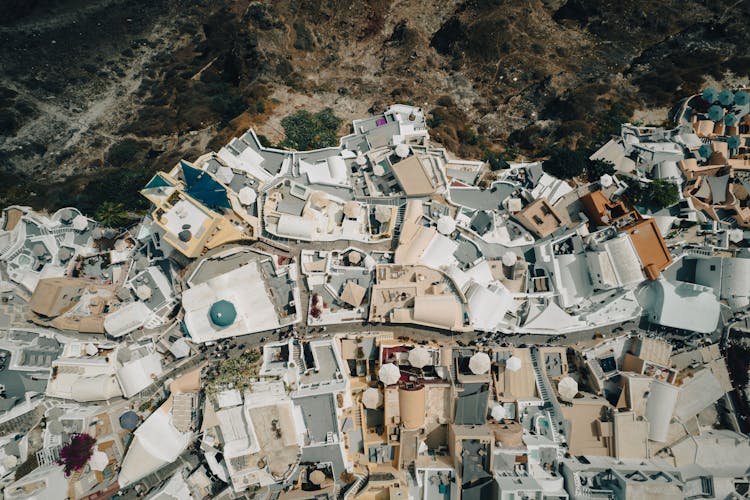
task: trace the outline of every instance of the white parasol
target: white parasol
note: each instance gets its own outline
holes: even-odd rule
[[[136,289],[136,296],[141,300],[147,300],[151,297],[152,293],[152,290],[147,285],[143,284],[139,285]]]
[[[431,363],[431,357],[430,353],[426,348],[422,347],[416,347],[409,352],[408,357],[409,363],[413,366],[417,368],[422,368],[427,365]]]
[[[401,143],[396,146],[395,151],[396,155],[400,157],[401,158],[406,158],[410,153],[410,148],[407,144]]]
[[[392,210],[390,207],[383,205],[377,205],[374,210],[375,214],[375,218],[378,222],[382,223],[386,223],[390,221],[392,214]]]
[[[219,180],[225,184],[229,184],[233,180],[234,174],[230,167],[222,166],[217,171],[215,175]]]
[[[92,455],[89,461],[89,465],[93,471],[102,471],[108,466],[109,460],[107,454],[97,449]]]
[[[255,190],[249,186],[245,186],[239,190],[238,194],[240,203],[247,206],[253,204],[257,199],[257,194]]]
[[[491,411],[491,416],[494,420],[499,421],[505,418],[506,418],[507,413],[504,406],[499,403],[494,406],[493,407]]]
[[[578,392],[578,384],[575,379],[569,376],[565,376],[559,381],[557,386],[559,395],[562,400],[568,401],[572,401]]]
[[[454,232],[456,228],[456,221],[452,218],[448,216],[444,215],[439,218],[437,224],[437,228],[438,232],[444,235],[448,235]]]
[[[470,358],[469,363],[469,368],[473,374],[479,375],[486,373],[490,370],[491,364],[490,357],[486,353],[482,352],[477,352]]]
[[[502,256],[502,263],[507,267],[513,267],[516,263],[518,258],[516,254],[512,251],[506,251]]]
[[[390,363],[382,365],[379,371],[379,378],[386,386],[396,384],[400,378],[400,371],[397,365]]]
[[[73,229],[77,231],[81,231],[85,230],[88,226],[88,220],[85,216],[78,214],[72,221],[72,225]]]
[[[506,369],[512,372],[517,372],[515,371],[521,370],[520,369],[522,365],[522,360],[516,356],[512,356],[506,360]]]
[[[384,399],[382,392],[376,388],[369,388],[364,391],[361,399],[362,403],[366,408],[370,409],[374,409],[378,408],[383,405]]]

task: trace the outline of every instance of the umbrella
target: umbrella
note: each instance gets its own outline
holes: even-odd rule
[[[515,266],[516,263],[518,258],[516,254],[512,251],[508,251],[503,254],[502,258],[502,262],[504,266],[509,267]]]
[[[717,105],[713,105],[709,108],[708,113],[708,118],[713,121],[717,121],[721,120],[724,114],[724,109]]]
[[[223,166],[217,169],[216,175],[217,179],[226,184],[228,184],[233,180],[234,174],[230,167]]]
[[[735,243],[739,243],[743,239],[744,235],[742,230],[740,229],[733,229],[729,231],[729,238],[731,242]]]
[[[114,229],[110,228],[105,228],[102,233],[103,237],[107,239],[111,239],[115,237],[117,233]]]
[[[558,391],[560,398],[566,401],[570,401],[577,395],[578,391],[578,384],[575,379],[569,376],[564,376],[558,383]]]
[[[72,224],[73,229],[78,230],[76,231],[81,231],[85,230],[88,226],[88,220],[85,216],[81,215],[78,215],[73,219]]]
[[[40,257],[44,255],[46,252],[46,247],[41,243],[35,243],[32,247],[31,251],[32,255],[36,257]]]
[[[729,126],[733,126],[736,125],[739,120],[738,116],[732,113],[729,113],[725,115],[724,120],[725,125]]]
[[[456,227],[456,221],[452,218],[445,215],[440,217],[437,223],[437,228],[438,232],[444,235],[448,235],[455,231]]]
[[[102,471],[108,466],[109,460],[107,454],[96,449],[89,460],[89,465],[93,471]]]
[[[718,95],[718,99],[720,103],[724,106],[731,106],[734,102],[734,93],[730,90],[726,89],[721,91]]]
[[[357,165],[362,166],[366,165],[367,163],[367,159],[365,156],[361,155],[360,155],[356,157],[355,162]]]
[[[88,343],[87,342],[85,349],[86,354],[92,356],[98,354],[98,349],[94,344]]]
[[[480,375],[488,372],[491,366],[491,362],[490,358],[486,353],[482,352],[478,352],[471,356],[469,363],[469,368],[473,374]]]
[[[348,258],[350,263],[355,265],[360,263],[362,258],[362,254],[358,252],[354,251],[352,251],[348,254]]]
[[[430,364],[432,359],[430,353],[426,348],[422,347],[417,347],[409,351],[408,357],[409,363],[413,366],[417,368],[422,368]]]
[[[712,152],[713,151],[711,146],[707,144],[703,144],[698,150],[699,155],[704,158],[708,158],[711,156]]]
[[[73,255],[73,250],[67,247],[62,247],[58,253],[58,257],[61,262],[65,262],[69,260]]]
[[[385,173],[385,168],[380,164],[375,164],[373,167],[373,171],[374,175],[379,176],[383,176]]]
[[[386,386],[396,384],[400,378],[400,372],[399,367],[392,363],[388,363],[381,366],[379,372],[379,378]]]
[[[131,411],[127,411],[119,417],[119,421],[120,425],[123,429],[130,430],[135,429],[138,425],[140,420],[138,416],[135,412]]]
[[[187,342],[184,338],[179,338],[170,346],[170,351],[176,358],[180,359],[186,357],[190,354],[190,348]]]
[[[731,136],[727,138],[727,144],[729,149],[738,149],[741,143],[741,140],[739,136]]]
[[[50,421],[47,427],[48,431],[53,434],[62,434],[64,430],[62,423],[58,420],[53,420],[51,421]]]
[[[257,194],[255,190],[248,186],[244,186],[246,187],[241,188],[238,194],[240,202],[244,205],[250,205],[254,203],[257,199]]]
[[[503,419],[506,418],[506,413],[505,409],[503,405],[498,403],[492,408],[491,412],[491,416],[494,420],[498,421]]]
[[[371,409],[376,409],[383,405],[384,399],[382,392],[376,388],[369,388],[364,391],[361,399],[362,403],[366,408]]]
[[[612,185],[614,181],[611,175],[607,174],[605,174],[600,177],[600,183],[602,187],[608,187]]]
[[[715,89],[711,88],[707,88],[703,91],[702,96],[702,98],[709,103],[712,103],[716,101],[717,96],[717,92]]]
[[[130,299],[131,298],[131,294],[130,290],[126,287],[121,287],[117,290],[116,294],[117,298],[122,301],[126,301]]]
[[[62,209],[60,212],[60,220],[63,224],[67,224],[66,225],[71,223],[76,214],[70,209]]]
[[[744,90],[739,90],[734,96],[734,101],[736,105],[743,106],[749,103],[750,103],[750,94]]]
[[[390,221],[392,209],[390,207],[382,205],[378,205],[375,209],[375,218],[378,222],[382,223],[386,223]]]
[[[520,369],[522,365],[522,360],[516,356],[512,356],[506,360],[506,369],[512,372],[517,372],[515,371],[521,370]]]
[[[103,230],[99,227],[97,227],[93,229],[92,233],[92,237],[97,240],[102,238],[103,234]]]
[[[320,470],[315,470],[310,474],[309,478],[312,483],[319,486],[320,485],[325,481],[325,474]]]
[[[403,144],[398,144],[395,149],[395,154],[401,158],[406,158],[410,153],[410,147],[406,144],[401,143]]]
[[[136,289],[136,295],[139,299],[144,301],[149,299],[152,295],[152,291],[150,287],[144,284],[143,285],[139,285]]]

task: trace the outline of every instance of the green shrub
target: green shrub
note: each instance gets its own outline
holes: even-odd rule
[[[589,160],[586,167],[586,171],[589,182],[595,182],[599,180],[602,176],[606,174],[611,175],[615,173],[614,165],[610,162],[601,160]]]
[[[560,179],[569,179],[581,175],[584,171],[586,167],[586,158],[583,152],[577,150],[573,150],[565,148],[556,148],[551,153],[550,159],[543,161],[543,167],[544,171]]]
[[[333,112],[330,107],[313,114],[306,110],[300,110],[282,119],[281,124],[285,131],[286,138],[281,142],[281,146],[297,150],[308,150],[334,146],[338,143],[336,135],[341,120]]]

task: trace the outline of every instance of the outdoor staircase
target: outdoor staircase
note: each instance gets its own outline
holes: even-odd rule
[[[300,375],[304,374],[304,367],[301,354],[301,347],[298,342],[294,341],[292,345],[293,352],[292,353],[292,358],[296,365],[298,372]]]
[[[347,500],[351,498],[355,498],[359,492],[365,485],[366,481],[366,477],[361,474],[356,474],[356,478],[355,482],[350,485],[343,493],[344,494],[339,497],[344,500]]]
[[[354,411],[353,418],[356,423],[356,427],[361,427],[362,425],[362,416],[361,405],[358,401],[354,406]]]
[[[394,231],[393,238],[397,240],[400,236],[401,230],[406,208],[406,204],[401,204],[398,209],[396,220],[394,226]]]
[[[558,402],[546,373],[544,367],[539,358],[539,352],[537,348],[531,348],[530,352],[531,356],[534,374],[538,391],[544,403],[544,413],[550,426],[553,442],[558,445],[562,445],[565,441],[562,437],[562,432],[557,422],[564,419]],[[562,457],[564,453],[561,447],[558,447],[558,455]]]

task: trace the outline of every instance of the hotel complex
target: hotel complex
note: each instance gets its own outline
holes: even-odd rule
[[[337,147],[295,152],[263,146],[251,129],[222,148],[158,173],[140,191],[152,206],[142,220],[128,228],[106,228],[72,207],[47,215],[22,206],[5,207],[0,218],[0,484],[7,499],[123,498],[180,499],[548,499],[745,498],[750,491],[746,381],[730,361],[750,343],[750,98],[746,90],[707,90],[680,103],[672,130],[623,124],[620,132],[590,157],[611,164],[612,173],[593,180],[556,178],[539,162],[512,163],[496,171],[483,161],[461,160],[431,141],[425,115],[420,107],[396,104],[378,115],[356,121]],[[632,188],[666,185],[676,190],[678,202],[662,208],[633,198]],[[73,447],[82,436],[92,438],[83,462],[69,466]]]

